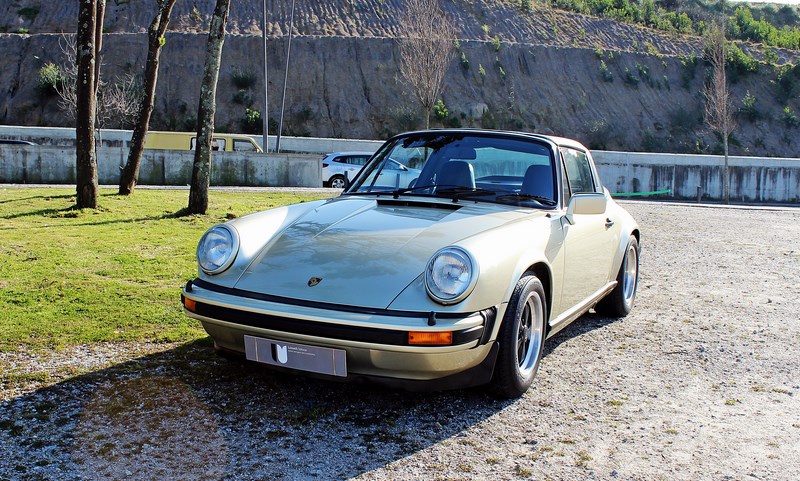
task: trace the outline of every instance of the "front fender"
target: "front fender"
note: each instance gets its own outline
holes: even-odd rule
[[[225,223],[237,231],[240,242],[240,246],[233,263],[225,272],[211,276],[207,274],[198,268],[198,277],[226,287],[233,287],[253,259],[268,243],[274,239],[288,227],[307,213],[324,204],[328,200],[319,200],[320,201],[305,202],[262,211],[231,220]]]
[[[560,262],[563,239],[561,232],[560,220],[544,216],[526,218],[464,239],[455,244],[469,251],[477,262],[478,280],[471,294],[458,304],[444,306],[431,300],[427,294],[424,285],[423,272],[391,303],[390,308],[401,310],[429,310],[439,312],[472,312],[501,305],[508,301],[519,278],[533,265],[541,263],[552,271],[552,264]],[[550,272],[553,277],[559,277],[554,273]]]

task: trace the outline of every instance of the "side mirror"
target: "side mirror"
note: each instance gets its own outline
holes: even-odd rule
[[[566,215],[566,219],[570,224],[574,224],[574,214],[583,215],[602,214],[606,212],[607,201],[606,196],[602,193],[579,193],[572,196],[568,204]]]

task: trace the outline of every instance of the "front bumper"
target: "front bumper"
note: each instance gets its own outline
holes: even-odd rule
[[[244,355],[244,335],[342,350],[346,352],[348,376],[351,380],[367,377],[377,381],[411,388],[432,380],[439,389],[482,384],[490,381],[497,349],[493,336],[497,309],[491,308],[478,312],[458,314],[383,310],[325,304],[276,297],[219,286],[202,280],[188,282],[182,296],[185,313],[201,322],[204,328],[213,339],[218,350],[234,354]],[[448,345],[424,346],[409,343],[409,332],[452,332],[452,343]]]

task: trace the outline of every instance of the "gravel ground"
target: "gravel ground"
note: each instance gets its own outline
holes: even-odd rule
[[[36,356],[23,352],[1,354],[2,384],[0,394],[0,479],[76,480],[81,479],[441,479],[800,480],[800,208],[734,208],[625,201],[643,230],[640,292],[634,312],[622,320],[588,314],[550,340],[534,387],[518,401],[497,401],[481,390],[420,394],[296,378],[216,358],[208,342],[179,345],[124,344],[81,346],[69,351]]]

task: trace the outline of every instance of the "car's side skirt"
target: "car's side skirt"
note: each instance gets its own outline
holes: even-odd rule
[[[596,291],[581,303],[566,311],[550,322],[550,329],[548,333],[548,338],[551,337],[567,326],[573,321],[578,318],[590,309],[615,288],[617,284],[616,280],[608,283],[600,289]]]

